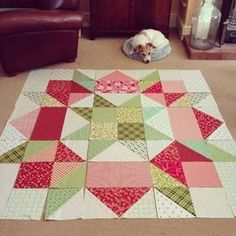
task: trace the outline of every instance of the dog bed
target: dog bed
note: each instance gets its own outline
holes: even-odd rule
[[[152,55],[151,58],[152,61],[157,61],[162,59],[168,56],[171,52],[171,48],[170,44],[167,45],[161,48],[157,49],[156,50]],[[132,47],[131,43],[133,39],[133,37],[125,41],[122,48],[125,55],[133,59],[142,61],[142,60],[139,54],[135,52],[132,54],[131,55]]]

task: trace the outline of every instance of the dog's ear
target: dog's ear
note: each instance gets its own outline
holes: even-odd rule
[[[152,47],[150,48],[156,49],[156,48],[152,43],[148,43],[147,46]]]
[[[141,49],[141,45],[139,45],[135,48],[134,49],[135,52],[139,52]]]
[[[136,47],[131,49],[130,54],[131,56],[134,52],[135,53],[139,52],[140,48],[140,45],[139,45]]]

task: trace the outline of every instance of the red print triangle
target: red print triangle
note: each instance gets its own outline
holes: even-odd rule
[[[150,87],[143,92],[144,93],[163,93],[163,91],[162,87],[161,82],[159,82],[155,84]]]
[[[180,143],[176,141],[175,144],[178,150],[179,155],[182,162],[199,162],[197,161],[204,162],[212,161],[210,160],[201,154],[195,151]]]
[[[77,83],[76,84],[73,80],[71,86],[71,91],[69,92],[74,93],[91,93],[91,91],[90,91],[86,88]]]
[[[173,142],[166,148],[161,152],[153,159],[152,158],[151,163],[158,167],[160,169],[167,173],[174,178],[180,182],[186,185],[187,185],[182,166],[180,158],[177,147],[175,142]]]
[[[171,104],[186,94],[184,93],[166,93],[164,94],[167,106],[171,105]]]
[[[65,81],[53,80],[49,82],[46,92],[52,97],[54,98],[60,102],[65,105],[67,105],[69,99],[69,95],[71,87],[71,81]]]
[[[73,152],[73,151],[63,144],[64,143],[59,142],[56,153],[56,156],[55,161],[58,162],[84,162],[84,161],[80,156]]]
[[[102,202],[120,217],[135,203],[139,200],[148,192],[150,188],[146,187],[134,188],[136,187],[110,188],[111,187],[103,188],[100,187],[96,188],[88,188],[89,191],[93,194]]]
[[[223,122],[209,115],[198,110],[194,108],[193,109],[194,113],[201,131],[203,138],[205,139],[211,135],[215,130],[221,126]]]

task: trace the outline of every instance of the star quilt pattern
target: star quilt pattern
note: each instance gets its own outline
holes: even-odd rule
[[[65,69],[45,70],[33,70],[29,75],[16,103],[14,111],[10,117],[0,138],[0,219],[50,220],[122,218],[233,218],[236,214],[236,144],[228,130],[209,88],[201,72],[197,70],[75,70]]]

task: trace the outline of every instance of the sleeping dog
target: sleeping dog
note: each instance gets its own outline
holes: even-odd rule
[[[138,53],[141,57],[143,61],[143,62],[148,63],[151,61],[151,55],[157,50],[169,44],[169,40],[165,38],[165,37],[160,31],[151,29],[146,29],[148,30],[143,30],[133,37],[133,40],[131,41],[132,49],[131,54],[135,53],[134,52]]]

